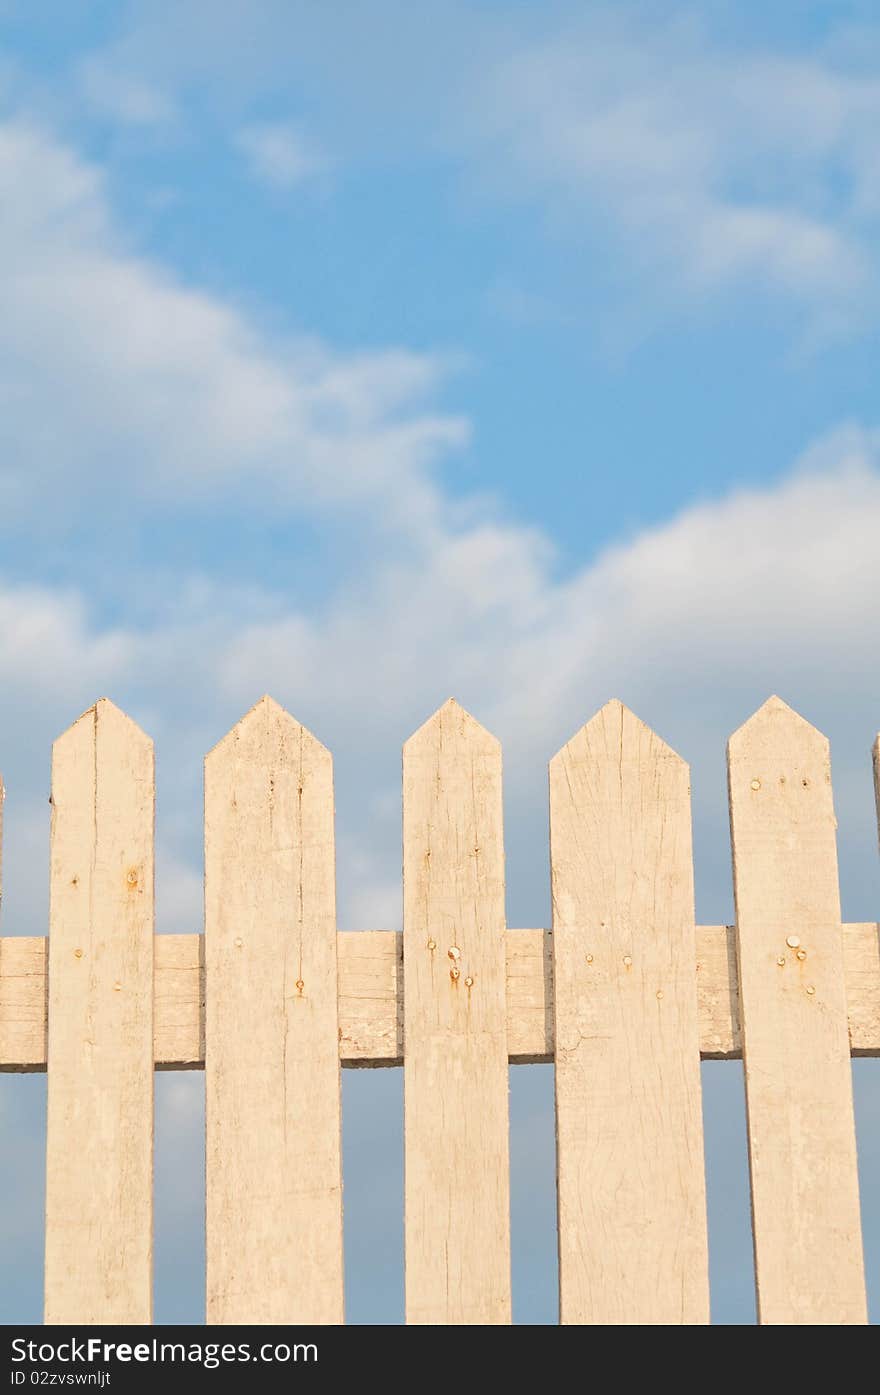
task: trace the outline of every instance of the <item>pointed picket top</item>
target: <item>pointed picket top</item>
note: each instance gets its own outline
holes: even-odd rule
[[[97,738],[99,731],[106,735],[110,733],[125,738],[135,746],[146,744],[152,747],[153,741],[130,716],[109,699],[104,697],[99,699],[58,736],[53,744],[53,753],[60,752],[69,743],[81,740],[84,733],[91,729]]]
[[[256,736],[262,737],[273,731],[279,747],[283,745],[285,733],[319,757],[324,756],[332,759],[330,752],[317,737],[269,694],[264,694],[209,751],[205,758],[206,764],[217,758],[231,746],[237,745],[245,739],[252,739]]]
[[[650,751],[653,760],[672,760],[686,767],[688,763],[653,730],[619,699],[613,698],[595,713],[552,758],[549,764],[551,772],[573,758],[580,758],[585,750],[604,740],[609,757],[619,760],[622,749],[641,749],[644,742],[646,752]]]
[[[728,750],[731,756],[737,756],[742,749],[763,747],[768,739],[774,744],[782,734],[789,734],[805,749],[828,751],[830,743],[823,733],[777,695],[772,695],[729,737]]]
[[[459,743],[475,750],[494,751],[501,748],[499,740],[451,696],[404,742],[404,754],[414,754],[422,747],[441,742],[446,738],[457,737]]]

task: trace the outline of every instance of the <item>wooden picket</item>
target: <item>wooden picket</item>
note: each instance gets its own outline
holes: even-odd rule
[[[404,1067],[406,1307],[410,1324],[507,1323],[511,1320],[507,1066],[555,1061],[561,1321],[592,1324],[703,1323],[709,1318],[699,1059],[744,1059],[759,1321],[765,1324],[866,1322],[850,1056],[880,1056],[880,925],[841,923],[828,741],[775,697],[730,738],[729,785],[737,926],[695,926],[688,766],[619,702],[607,704],[550,762],[552,929],[506,929],[500,744],[451,700],[405,743],[403,770],[404,930],[336,930],[332,756],[272,699],[263,699],[205,758],[205,934],[156,935],[153,920],[153,751],[151,741],[109,701],[98,702],[54,744],[49,937],[0,937],[0,1071],[48,1071],[45,1317],[50,1324],[152,1321],[152,1069],[206,1069],[207,1320],[212,1323],[337,1323],[344,1320],[339,1066]],[[880,827],[880,736],[873,765]]]
[[[835,830],[828,741],[781,700],[773,697],[729,739],[729,787],[756,1272],[760,1321],[774,1324],[865,1323],[866,1306]]]
[[[550,765],[550,824],[554,953],[560,1318],[563,1323],[704,1323],[709,1319],[708,1265],[696,994],[693,969],[696,950],[688,770],[686,764],[619,702],[610,702],[567,744]]]
[[[505,923],[500,744],[452,700],[405,743],[403,770],[404,927],[403,940],[406,981],[404,1000],[405,1258],[407,1319],[413,1323],[502,1323],[511,1321],[510,1272]]]
[[[262,699],[209,755],[205,764],[206,1174],[207,1316],[210,1323],[342,1322],[343,1312],[341,1160],[338,1043],[332,758],[314,737],[269,698]]]
[[[53,749],[50,897],[46,1205],[45,1312],[46,1323],[151,1322],[152,1311],[153,996],[152,989],[154,928],[153,887],[154,771],[152,742],[114,704],[102,699],[57,740]]]

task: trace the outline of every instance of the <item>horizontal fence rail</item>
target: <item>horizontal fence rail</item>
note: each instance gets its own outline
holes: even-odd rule
[[[880,925],[841,924],[829,753],[826,738],[775,697],[731,737],[728,757],[736,926],[695,926],[688,766],[620,702],[608,703],[550,763],[552,928],[510,929],[505,926],[501,754],[497,740],[450,700],[403,747],[404,930],[337,931],[332,756],[288,712],[263,698],[205,759],[205,933],[156,935],[153,911],[153,746],[113,703],[101,700],[57,740],[53,752],[49,937],[0,937],[0,1071],[47,1071],[46,1322],[152,1321],[152,1070],[206,1070],[207,1321],[339,1323],[344,1319],[339,1067],[404,1067],[406,1308],[409,1323],[506,1323],[511,1321],[507,1064],[555,1063],[560,1321],[591,1324],[706,1323],[710,1312],[699,1059],[744,1059],[759,1322],[775,1324],[866,1322],[850,1056],[880,1056]],[[880,737],[873,763],[880,810]]]
[[[403,1066],[403,936],[389,929],[337,933],[339,1061],[343,1069]],[[205,1060],[205,996],[204,937],[199,934],[157,934],[154,943],[154,1065],[157,1070],[203,1069]],[[548,1064],[554,1061],[552,930],[546,929],[509,929],[505,930],[507,1057],[511,1065]],[[47,1060],[47,938],[7,936],[0,938],[0,1072],[44,1072]],[[734,926],[696,926],[695,977],[700,1057],[705,1060],[741,1060],[742,1051]],[[850,1047],[853,1057],[880,1057],[880,924],[869,922],[842,925]]]

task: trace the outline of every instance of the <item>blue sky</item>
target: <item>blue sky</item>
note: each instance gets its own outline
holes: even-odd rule
[[[0,731],[7,797],[3,932],[45,933],[50,741],[101,693],[112,695],[157,741],[159,929],[197,930],[201,914],[201,756],[266,689],[316,732],[336,757],[340,923],[345,928],[400,924],[399,763],[402,740],[452,692],[504,741],[510,924],[547,924],[546,760],[610,695],[619,695],[692,763],[698,919],[732,919],[724,766],[726,735],[776,690],[832,738],[845,919],[877,919],[880,899],[869,751],[880,717],[876,600],[880,578],[880,431],[875,403],[880,295],[880,26],[871,3],[572,4],[477,0],[310,4],[273,0],[77,4],[0,0]],[[401,1318],[401,1083],[397,1071],[345,1075],[348,1302],[352,1321]],[[157,1080],[157,1318],[198,1320],[201,1302],[200,1077]],[[554,1319],[552,1073],[537,1068],[512,1072],[514,1294],[518,1321]],[[39,1318],[43,1080],[3,1078],[0,1309],[10,1321]],[[753,1321],[740,1068],[704,1067],[714,1318]],[[870,1292],[880,1312],[880,1098],[873,1062],[855,1069]]]

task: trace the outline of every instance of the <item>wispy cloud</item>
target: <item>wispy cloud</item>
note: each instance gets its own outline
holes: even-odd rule
[[[80,90],[87,103],[102,115],[124,125],[141,126],[165,125],[176,117],[176,106],[168,92],[137,75],[116,70],[110,62],[97,56],[83,61],[78,70]]]
[[[326,13],[304,6],[279,7],[275,0],[229,1],[222,33],[210,32],[210,64],[205,57],[207,20],[201,3],[188,5],[173,54],[164,39],[164,0],[137,1],[128,33],[105,56],[118,69],[171,92],[208,84],[230,104],[230,121],[257,98],[283,105],[284,91],[320,72],[324,102],[315,116],[315,130],[337,150],[388,162],[417,153],[422,163],[452,155],[460,175],[480,197],[515,200],[543,215],[547,228],[589,254],[571,258],[571,277],[585,277],[585,265],[631,288],[644,316],[662,317],[675,304],[719,305],[726,295],[772,295],[804,319],[813,335],[859,331],[879,302],[880,169],[874,134],[880,119],[880,80],[863,55],[878,46],[878,27],[863,27],[855,39],[842,20],[809,49],[784,40],[731,43],[698,8],[670,4],[659,18],[638,3],[584,6],[562,0],[537,16],[515,7],[501,16],[460,0],[405,9],[393,0]],[[261,178],[289,185],[304,176],[316,155],[283,125],[252,129],[249,157]],[[296,44],[279,45],[286,24],[296,28]],[[339,24],[349,36],[348,54],[339,58]],[[391,30],[395,45],[382,47],[376,36]],[[247,62],[241,63],[242,33],[248,32]]]
[[[259,180],[280,189],[289,189],[328,169],[329,162],[294,125],[282,122],[268,122],[248,125],[239,131],[235,138],[235,146],[245,158],[252,173]]]
[[[878,212],[878,165],[869,134],[880,122],[880,81],[841,69],[827,59],[727,52],[678,27],[632,34],[622,25],[591,30],[586,24],[559,38],[524,48],[495,66],[478,98],[480,141],[507,196],[524,197],[539,190],[564,227],[621,238],[626,265],[642,284],[659,273],[672,276],[679,294],[701,294],[727,286],[775,291],[838,316],[857,317],[877,287],[878,266],[873,238]]]

